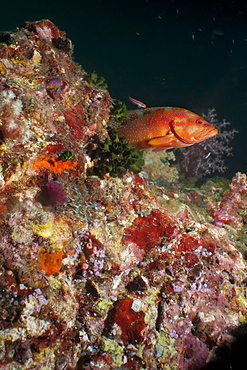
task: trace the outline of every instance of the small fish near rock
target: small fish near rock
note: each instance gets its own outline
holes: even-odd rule
[[[118,133],[120,137],[125,137],[127,141],[138,149],[143,150],[151,148],[155,152],[168,149],[186,147],[207,139],[217,134],[218,130],[204,119],[195,113],[183,108],[171,107],[155,107],[149,108],[128,111],[128,115],[126,119],[123,120],[118,128]]]

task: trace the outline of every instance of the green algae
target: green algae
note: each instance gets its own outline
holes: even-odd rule
[[[127,117],[127,107],[122,101],[118,100],[114,100],[113,103],[113,108],[111,109],[111,113],[114,117],[115,121],[118,122],[122,121],[123,119]]]
[[[108,173],[112,176],[121,176],[127,172],[132,171],[136,173],[140,172],[142,167],[144,163],[141,152],[136,149],[135,147],[128,143],[126,143],[126,139],[122,137],[120,139],[116,130],[112,128],[108,129],[109,137],[103,143],[99,144],[98,148],[92,151],[91,158],[95,163],[93,167],[89,170],[92,174],[101,177]]]
[[[85,78],[88,83],[104,89],[107,89],[108,86],[104,77],[99,76],[95,73],[91,73],[87,75],[86,78]]]

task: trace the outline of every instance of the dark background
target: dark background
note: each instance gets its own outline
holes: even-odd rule
[[[0,25],[1,30],[11,30],[27,21],[36,21],[46,17],[54,22],[60,29],[65,31],[74,44],[74,59],[89,73],[94,71],[99,75],[105,77],[112,97],[124,101],[130,109],[135,109],[128,99],[128,95],[145,102],[147,106],[177,106],[187,108],[199,114],[207,112],[208,108],[215,107],[220,120],[225,118],[232,123],[229,129],[235,127],[239,132],[232,143],[234,150],[234,157],[229,157],[226,162],[229,168],[225,175],[230,177],[238,171],[247,172],[246,154],[247,142],[247,19],[247,1],[209,1],[200,0],[194,1],[168,0],[159,1],[151,0],[124,1],[96,0],[66,1],[62,0],[36,1],[15,0],[1,4]]]

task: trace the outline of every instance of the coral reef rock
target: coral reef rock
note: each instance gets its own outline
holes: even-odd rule
[[[50,20],[44,20],[37,22],[27,22],[12,32],[3,32],[0,36],[0,158],[0,193],[0,369],[57,369],[105,369],[165,369],[184,370],[202,369],[216,360],[220,346],[234,341],[237,328],[247,322],[246,273],[245,259],[236,248],[236,241],[226,228],[213,225],[193,202],[193,211],[189,204],[183,204],[184,190],[178,186],[176,193],[180,200],[170,211],[168,205],[176,202],[175,193],[147,182],[144,178],[132,172],[113,177],[106,173],[103,177],[88,174],[87,169],[95,165],[86,148],[92,137],[102,143],[108,136],[107,129],[112,103],[104,81],[90,77],[71,59],[72,43]],[[201,200],[193,191],[190,197]]]

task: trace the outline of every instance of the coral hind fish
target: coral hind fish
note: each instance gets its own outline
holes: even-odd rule
[[[152,108],[141,109],[128,111],[128,115],[126,119],[123,120],[118,128],[118,133],[120,137],[125,137],[127,141],[140,150],[152,148],[152,151],[158,151],[173,148],[178,148],[190,146],[198,142],[200,142],[217,134],[218,130],[204,119],[195,113],[183,108],[171,107],[156,107]]]

